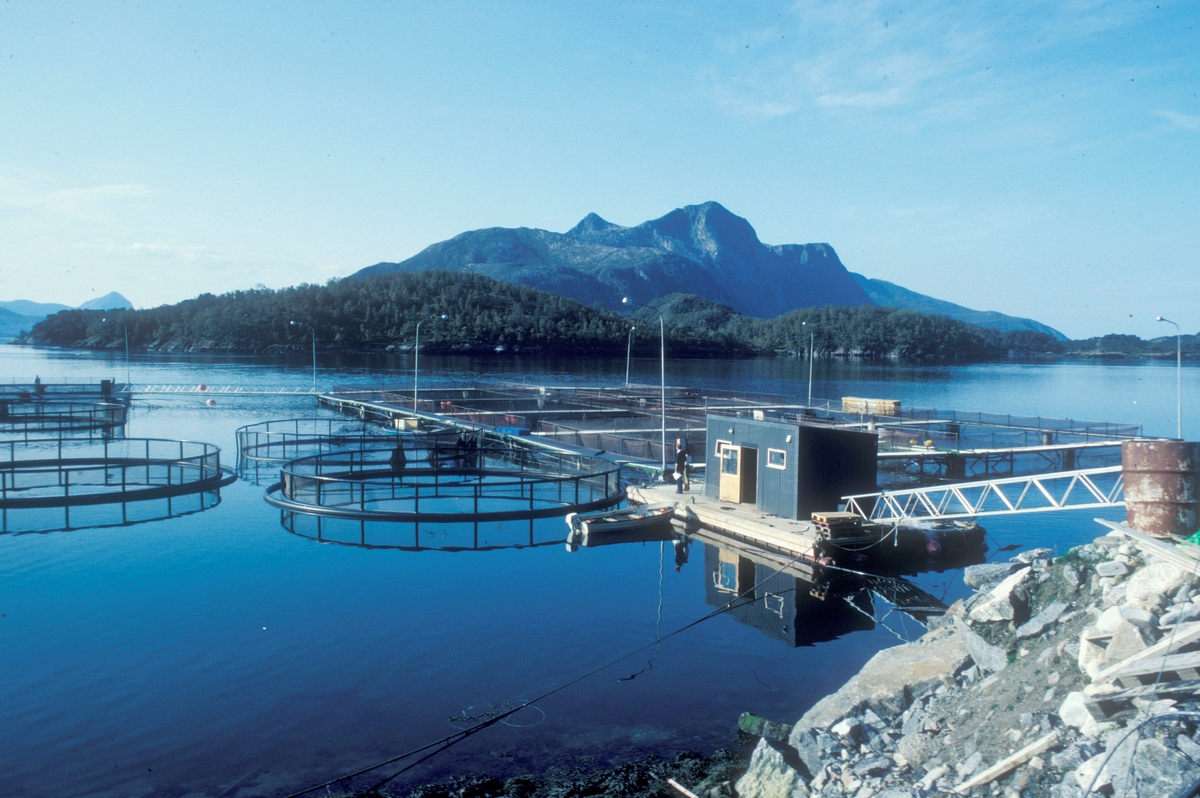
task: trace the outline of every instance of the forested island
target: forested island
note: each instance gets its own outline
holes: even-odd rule
[[[740,315],[728,306],[692,295],[672,294],[628,317],[538,289],[462,272],[429,271],[333,280],[326,284],[208,294],[175,304],[140,310],[65,310],[45,319],[13,343],[88,349],[122,348],[128,331],[130,348],[141,351],[260,352],[310,346],[309,325],[315,330],[318,348],[371,351],[411,348],[418,320],[429,319],[422,327],[421,347],[432,352],[519,352],[624,354],[630,326],[636,326],[633,349],[640,355],[658,354],[658,313],[664,318],[668,346],[673,356],[725,356],[807,352],[811,333],[816,353],[823,356],[984,359],[1079,354],[1078,342],[1063,343],[1048,334],[1027,330],[1002,332],[935,315],[897,308],[865,306],[805,308],[766,320]],[[1093,339],[1103,345],[1130,338],[1142,345],[1141,354],[1153,354],[1164,347],[1129,335]],[[1189,336],[1189,349],[1197,347],[1196,336]]]

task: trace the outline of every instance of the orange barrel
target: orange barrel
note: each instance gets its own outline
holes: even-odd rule
[[[1168,440],[1135,440],[1122,442],[1122,460],[1124,491],[1128,523],[1135,530],[1162,537],[1169,535],[1190,536],[1200,527],[1200,443]]]

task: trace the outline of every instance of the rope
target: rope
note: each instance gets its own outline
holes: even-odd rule
[[[799,554],[781,565],[772,573],[732,598],[725,604],[667,634],[604,663],[556,687],[550,688],[523,704],[484,720],[472,726],[388,759],[290,794],[284,798],[297,798],[323,788],[329,787],[426,751],[430,753],[396,771],[371,787],[368,792],[376,791],[407,771],[412,769],[439,753],[532,704],[569,688],[629,658],[705,622],[734,608],[736,601],[740,600],[805,556]]]

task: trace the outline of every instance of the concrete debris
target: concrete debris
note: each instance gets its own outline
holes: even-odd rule
[[[1113,534],[1074,549],[1055,563],[1048,549],[1023,552],[1010,563],[971,567],[963,578],[979,592],[958,604],[920,640],[880,652],[839,690],[816,703],[792,729],[783,752],[760,740],[747,774],[736,784],[738,795],[828,798],[927,798],[937,794],[992,795],[1008,798],[1083,798],[1087,786],[1117,798],[1175,794],[1200,777],[1200,725],[1188,715],[1161,715],[1178,711],[1200,712],[1200,694],[1188,693],[1190,682],[1177,681],[1166,699],[1147,688],[1126,688],[1143,665],[1200,641],[1200,600],[1189,573],[1142,552],[1146,544]]]

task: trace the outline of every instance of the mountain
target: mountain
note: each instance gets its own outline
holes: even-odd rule
[[[78,306],[80,310],[91,310],[133,309],[133,304],[119,293],[115,292],[111,292],[101,297],[90,300]]]
[[[748,221],[713,201],[677,209],[661,217],[630,228],[610,223],[592,212],[566,233],[527,228],[492,228],[470,231],[433,245],[400,263],[379,263],[356,272],[352,277],[437,270],[479,273],[505,282],[527,285],[591,304],[620,310],[622,296],[644,305],[672,293],[692,294],[726,305],[743,314],[767,319],[796,309],[830,305],[853,306],[874,304],[826,243],[772,246],[763,244]]]
[[[886,281],[868,278],[860,274],[851,273],[853,277],[875,303],[881,306],[903,308],[925,313],[939,314],[960,321],[1005,332],[1027,330],[1049,334],[1061,342],[1069,341],[1068,337],[1055,329],[1030,319],[1010,316],[994,311],[979,311],[918,293]]]
[[[26,300],[14,300],[12,301],[0,301],[0,308],[22,316],[44,317],[63,310],[71,309],[71,306],[55,303],[39,303]]]
[[[0,301],[0,341],[14,339],[23,331],[31,330],[33,326],[47,317],[66,310],[72,310],[70,306],[57,303],[40,303],[27,300]],[[81,304],[78,309],[89,310],[133,309],[132,304],[118,292],[111,292],[103,296]]]
[[[31,330],[36,323],[42,320],[46,316],[33,316],[16,313],[4,307],[0,307],[0,341],[15,338],[23,332]]]

